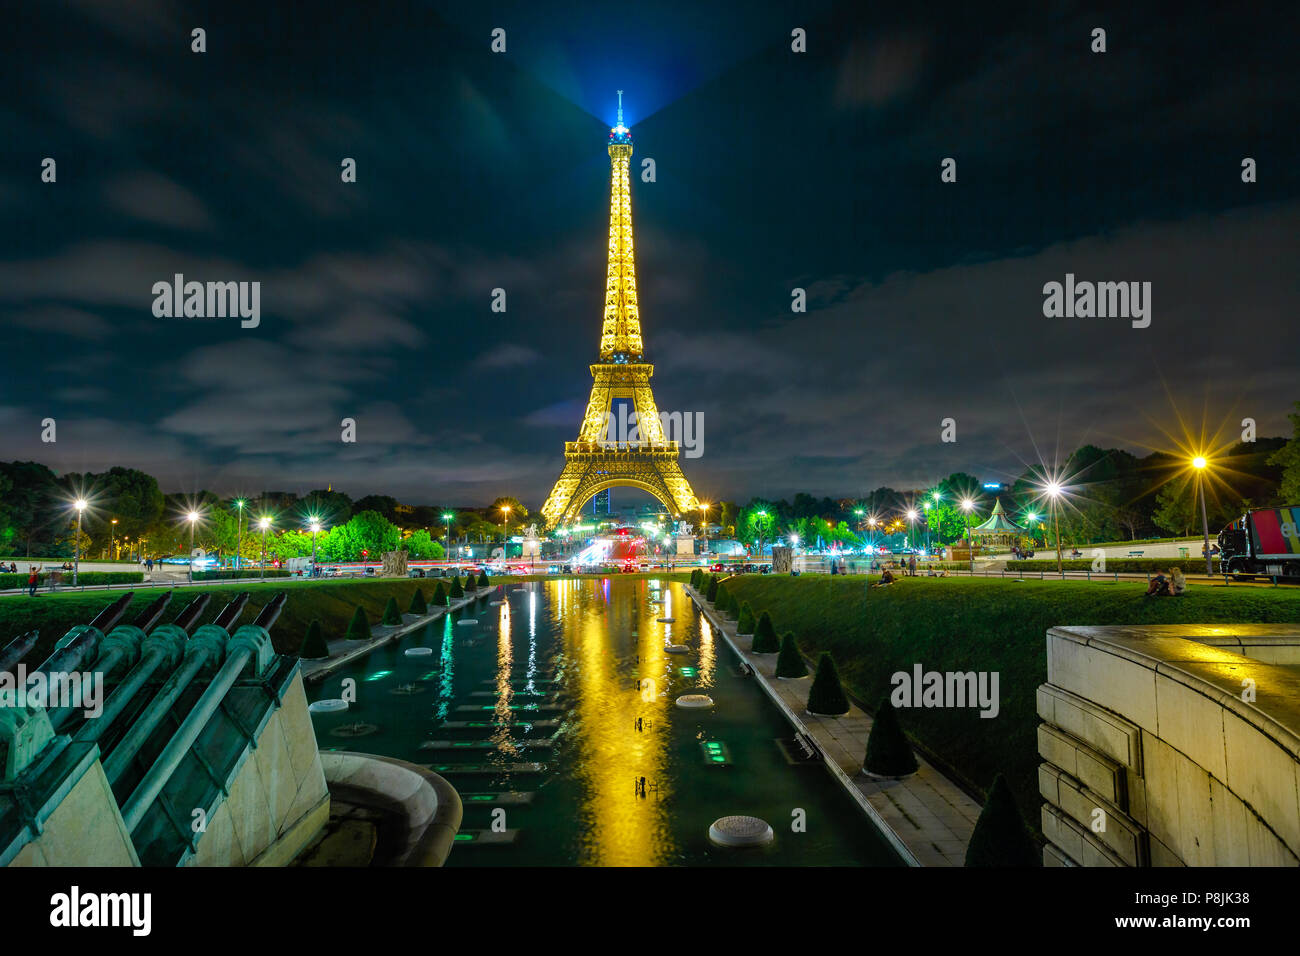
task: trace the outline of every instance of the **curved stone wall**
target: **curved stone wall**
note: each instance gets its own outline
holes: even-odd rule
[[[1040,785],[1046,865],[1179,866],[1300,865],[1300,627],[1261,625],[1200,626],[1162,625],[1137,627],[1058,627],[1047,633],[1048,682],[1038,689]]]

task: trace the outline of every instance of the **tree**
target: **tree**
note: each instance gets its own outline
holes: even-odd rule
[[[834,662],[828,652],[823,652],[820,657],[816,673],[810,691],[807,707],[810,714],[826,716],[840,716],[848,713],[850,709],[849,703],[843,691]]]
[[[791,679],[801,678],[807,675],[807,667],[797,647],[793,632],[787,632],[783,637],[775,670],[775,677]]]
[[[394,497],[383,495],[368,495],[354,502],[353,509],[354,516],[366,511],[371,511],[381,516],[396,526],[399,518],[397,509],[400,504]]]
[[[65,509],[67,503],[54,474],[49,468],[39,463],[27,461],[0,463],[0,471],[11,485],[0,504],[0,520],[5,530],[0,533],[21,546],[22,551],[28,555],[43,553],[52,540],[53,534],[60,525],[59,512]]]
[[[390,597],[386,603],[382,618],[382,624],[389,626],[397,626],[402,624],[402,618],[395,597]]]
[[[323,543],[318,540],[318,548],[329,560],[344,561],[361,560],[363,550],[368,552],[367,558],[377,561],[382,553],[396,550],[401,536],[396,526],[375,511],[359,511],[346,523],[330,530]]]
[[[448,594],[451,599],[458,599],[465,597],[465,590],[461,582],[459,574],[453,578]]]
[[[772,620],[767,610],[763,610],[759,616],[750,648],[753,653],[776,653],[779,649],[779,645]]]
[[[447,590],[443,582],[439,580],[436,585],[432,601],[433,606],[447,607],[449,601]]]
[[[1191,475],[1184,475],[1166,483],[1156,498],[1156,508],[1152,516],[1157,526],[1175,535],[1187,535],[1196,522],[1196,496],[1195,481]]]
[[[372,636],[371,629],[363,608],[358,605],[355,610],[346,632],[346,640],[369,640]]]
[[[863,768],[869,773],[891,777],[905,776],[916,772],[918,766],[910,744],[903,732],[897,714],[887,694],[877,708],[868,740]]]
[[[1025,827],[1011,791],[1002,774],[998,773],[995,777],[986,802],[976,823],[965,857],[965,867],[1035,867],[1040,865],[1041,859],[1033,841]]]
[[[441,543],[433,540],[428,530],[420,528],[401,540],[401,546],[407,550],[412,557],[423,559],[440,559],[444,557],[445,551]]]
[[[1287,504],[1300,502],[1300,402],[1295,402],[1295,412],[1288,414],[1288,418],[1293,428],[1293,437],[1266,459],[1268,464],[1282,467],[1281,478],[1278,491],[1283,503]]]
[[[417,587],[412,596],[408,611],[409,613],[423,616],[428,613],[428,607],[421,588]]]
[[[706,590],[706,600],[711,604],[716,602],[719,586],[719,580],[716,575],[711,575]]]
[[[313,660],[327,658],[329,654],[326,643],[322,635],[320,621],[314,618],[308,626],[298,656],[303,659]]]
[[[347,522],[352,517],[353,503],[349,496],[341,492],[317,489],[308,493],[302,500],[302,507],[306,517],[315,517],[327,526],[333,527]]]
[[[756,624],[753,612],[748,602],[744,602],[739,613],[737,621],[737,634],[744,635],[753,633]]]

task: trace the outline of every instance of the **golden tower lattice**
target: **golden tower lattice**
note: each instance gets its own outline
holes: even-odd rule
[[[612,163],[607,282],[598,362],[590,366],[594,384],[577,442],[565,442],[565,467],[543,506],[542,515],[548,529],[571,522],[588,500],[604,489],[615,486],[634,486],[656,497],[677,517],[691,516],[698,508],[697,500],[679,465],[680,444],[666,438],[649,381],[655,367],[643,360],[643,346],[636,292],[629,173],[633,144],[622,117],[621,92],[617,126],[610,131],[608,151]],[[636,440],[611,439],[608,428],[614,401],[627,400],[635,413]]]

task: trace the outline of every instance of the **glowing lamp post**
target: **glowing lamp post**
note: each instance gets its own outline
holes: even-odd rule
[[[111,519],[110,538],[110,549],[109,554],[111,560],[116,560],[115,549],[115,527],[118,522],[117,518]]]
[[[259,520],[258,524],[262,532],[261,567],[261,577],[265,579],[266,549],[266,535],[271,523],[270,518],[264,516]]]
[[[906,512],[906,516],[909,526],[909,531],[908,535],[909,547],[914,546],[910,539],[914,533],[914,523],[918,516],[916,509],[910,509]]]
[[[1208,532],[1208,521],[1205,497],[1203,472],[1208,463],[1205,457],[1197,455],[1191,463],[1197,474],[1197,488],[1200,498],[1203,523],[1204,549],[1207,576],[1213,575]]]
[[[1063,564],[1059,530],[1058,500],[1061,493],[1061,487],[1056,481],[1047,483],[1046,489],[1051,505],[1058,562],[1058,574],[1063,575]]]
[[[242,513],[245,502],[243,499],[237,499],[235,503],[237,510],[237,530],[236,569],[242,569]]]
[[[504,566],[507,560],[508,540],[508,522],[511,509],[509,505],[505,505],[500,508],[503,513],[503,536],[502,561]]]
[[[928,561],[930,556],[931,542],[931,524],[929,520],[929,513],[932,503],[926,501],[923,506],[925,513],[927,535],[926,546],[926,556]]]
[[[73,587],[77,586],[79,572],[80,540],[82,525],[82,516],[87,506],[87,502],[80,498],[75,501],[74,506],[77,513],[77,524],[76,537],[74,547],[74,568]]]
[[[190,525],[190,540],[189,553],[188,578],[191,583],[193,582],[193,557],[195,545],[195,531],[197,522],[199,515],[197,511],[192,510],[185,516]]]
[[[448,512],[442,515],[446,527],[445,536],[444,561],[451,561],[450,540],[450,524],[454,517],[453,513]]]
[[[311,575],[316,576],[317,554],[317,535],[321,528],[320,521],[314,518],[310,522],[310,529],[312,533],[313,550],[312,551],[312,562]]]
[[[765,520],[767,517],[767,513],[764,509],[756,513],[759,520],[758,525],[759,529],[758,548],[758,556],[761,561],[763,551],[763,547],[765,527]]]
[[[970,557],[970,569],[973,575],[974,567],[974,547],[973,534],[971,530],[971,515],[974,505],[973,499],[965,498],[960,502],[962,511],[966,514],[967,534],[967,540]]]

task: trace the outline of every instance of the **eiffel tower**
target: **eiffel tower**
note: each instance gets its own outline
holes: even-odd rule
[[[679,465],[680,444],[666,438],[649,381],[655,367],[645,361],[636,292],[629,176],[633,142],[624,122],[619,90],[618,125],[610,131],[608,150],[611,161],[611,191],[607,283],[598,363],[590,365],[594,385],[577,441],[565,442],[565,465],[541,512],[548,529],[573,522],[585,503],[600,491],[613,486],[634,486],[656,497],[676,518],[692,515],[700,506]],[[608,427],[614,401],[629,401],[635,413],[638,440],[611,440]]]

